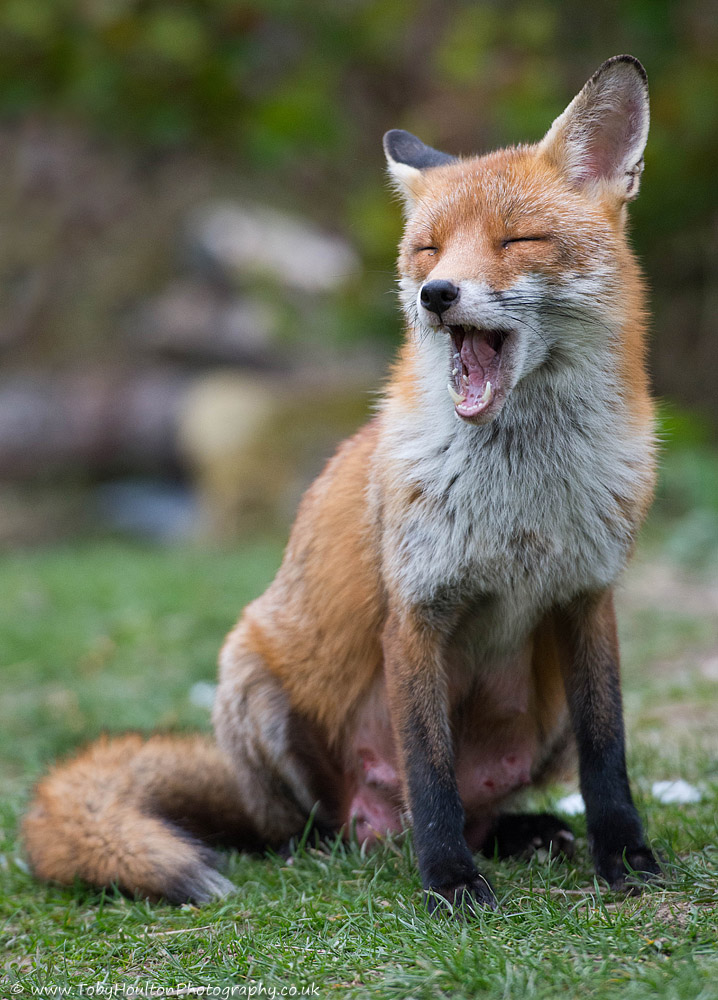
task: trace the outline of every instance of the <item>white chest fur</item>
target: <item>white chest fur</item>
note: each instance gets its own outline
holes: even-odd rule
[[[471,604],[487,655],[508,654],[522,644],[543,613],[583,592],[612,585],[625,564],[636,531],[635,497],[651,484],[653,443],[650,433],[637,434],[616,391],[611,366],[593,363],[588,369],[539,370],[518,385],[497,420],[485,426],[472,426],[457,419],[440,378],[428,378],[422,392],[423,406],[406,410],[389,400],[380,454],[393,470],[389,483],[398,481],[417,499],[383,524],[385,576],[405,604],[418,609]]]

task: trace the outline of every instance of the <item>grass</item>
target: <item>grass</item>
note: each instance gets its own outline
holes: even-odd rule
[[[36,883],[27,871],[17,839],[17,824],[33,779],[52,759],[105,729],[209,728],[208,712],[188,698],[193,683],[213,680],[217,647],[241,606],[264,587],[279,562],[281,546],[272,540],[248,544],[235,552],[153,549],[109,541],[3,557],[0,587],[0,633],[2,637],[0,863],[0,997],[48,995],[61,986],[72,996],[127,994],[243,996],[302,995],[359,997],[616,998],[718,998],[718,711],[718,649],[712,601],[718,591],[714,563],[691,572],[674,558],[659,503],[658,518],[619,600],[624,657],[624,683],[632,781],[653,842],[667,860],[666,880],[636,897],[600,892],[591,870],[582,817],[571,820],[579,837],[574,862],[485,862],[502,907],[468,924],[429,916],[423,910],[410,837],[397,838],[366,856],[354,846],[336,842],[327,854],[305,845],[293,858],[229,856],[228,871],[239,890],[219,905],[173,908],[75,886],[71,891]],[[690,805],[661,805],[650,793],[653,781],[681,777],[700,786],[704,799]],[[550,806],[562,789],[534,798],[537,806]],[[681,511],[668,510],[672,523],[681,524]]]

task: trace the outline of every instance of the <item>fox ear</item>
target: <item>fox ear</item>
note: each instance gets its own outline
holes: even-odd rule
[[[389,171],[394,185],[409,207],[413,204],[421,187],[422,172],[427,169],[454,162],[456,158],[425,145],[420,139],[406,131],[394,129],[384,135],[383,144]]]
[[[641,62],[629,55],[618,55],[604,62],[566,109],[554,122],[538,148],[569,177],[575,187],[585,187],[598,182],[609,187],[620,201],[633,200],[638,192],[643,165],[643,154],[649,129],[649,107],[647,77]]]

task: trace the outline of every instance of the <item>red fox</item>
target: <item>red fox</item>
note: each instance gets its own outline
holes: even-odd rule
[[[626,237],[626,206],[638,193],[649,120],[646,74],[638,60],[625,54],[605,61],[539,142],[466,159],[439,152],[405,131],[389,131],[383,140],[389,171],[407,211],[398,267],[407,334],[377,414],[341,447],[302,500],[281,568],[266,593],[247,607],[222,649],[214,719],[216,746],[204,739],[129,736],[103,740],[42,780],[23,826],[25,846],[36,875],[67,884],[78,878],[156,899],[203,902],[231,891],[208,844],[243,848],[278,847],[303,831],[311,815],[319,829],[371,841],[410,825],[428,905],[476,909],[496,906],[494,891],[475,861],[475,852],[521,853],[539,844],[571,851],[572,834],[559,818],[506,811],[519,791],[552,777],[575,749],[596,872],[615,887],[630,873],[659,874],[632,799],[626,769],[613,591],[649,505],[654,483],[653,411],[644,361],[645,289]]]

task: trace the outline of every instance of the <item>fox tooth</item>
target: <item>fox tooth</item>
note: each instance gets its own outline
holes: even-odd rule
[[[447,384],[447,389],[450,396],[455,405],[462,403],[466,399],[466,395],[459,395],[455,390],[451,383]]]
[[[451,376],[456,376],[458,374],[459,370],[458,368],[454,367],[451,373],[453,375]]]
[[[468,375],[464,374],[462,374],[462,380],[467,386],[469,383],[469,379]]]
[[[491,382],[487,381],[485,388],[480,401],[482,404],[487,405],[490,403],[493,397],[493,391]]]

